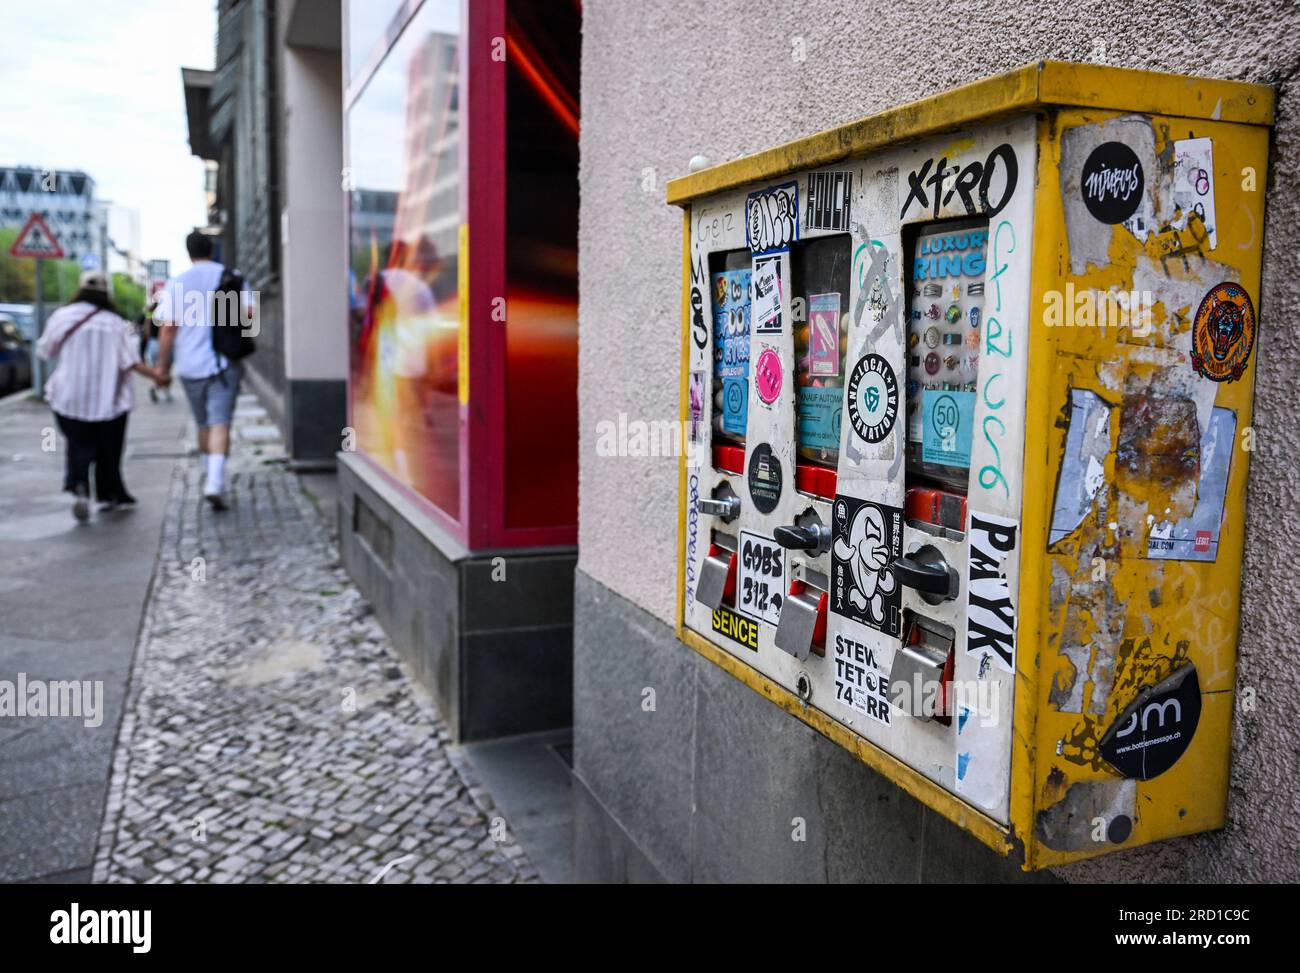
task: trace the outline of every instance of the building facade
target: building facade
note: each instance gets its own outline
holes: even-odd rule
[[[579,7],[512,0],[344,3],[344,96],[348,279],[348,442],[340,456],[340,523],[344,560],[460,740],[566,727],[571,720],[572,586],[577,509],[576,272]]]
[[[343,267],[342,125],[337,109],[341,96],[339,3],[326,0],[225,0],[219,5],[214,70],[182,69],[192,153],[207,161],[208,210],[206,231],[217,239],[219,260],[238,268],[259,294],[259,333],[248,376],[283,429],[292,462],[298,468],[331,467],[343,441],[345,344],[334,315],[346,292]]]
[[[87,253],[102,258],[106,243],[105,215],[95,195],[95,183],[92,177],[80,170],[46,170],[33,167],[9,166],[0,168],[0,227],[20,229],[33,212],[41,214],[55,234],[68,258],[79,259]]]
[[[183,70],[191,150],[209,163],[209,226],[225,263],[238,266],[260,295],[260,330],[248,377],[283,430],[293,466],[339,468],[341,540],[345,559],[388,631],[459,737],[464,740],[570,724],[572,583],[577,501],[576,291],[578,7],[451,0],[341,4],[330,0],[225,0],[219,5],[215,70]]]
[[[138,211],[114,203],[97,195],[94,178],[80,170],[43,169],[27,166],[0,167],[0,230],[20,231],[33,213],[39,214],[54,233],[67,260],[76,262],[83,268],[93,266],[106,269],[110,275],[122,274],[137,282],[144,282],[145,266],[141,251],[140,217]],[[46,301],[64,300],[72,295],[66,293],[44,295]]]

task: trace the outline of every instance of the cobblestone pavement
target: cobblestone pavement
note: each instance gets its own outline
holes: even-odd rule
[[[202,502],[198,460],[182,461],[175,468],[152,594],[145,614],[96,857],[94,879],[100,882],[443,882],[502,883],[538,881],[537,874],[431,708],[418,699],[368,606],[340,567],[329,524],[332,511],[318,511],[291,474],[247,434],[232,457],[228,512],[213,515]]]

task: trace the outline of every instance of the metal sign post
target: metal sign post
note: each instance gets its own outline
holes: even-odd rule
[[[10,251],[11,256],[18,258],[33,258],[35,271],[34,302],[37,341],[42,337],[45,322],[42,278],[43,266],[46,259],[61,260],[65,254],[54,233],[39,213],[33,212],[19,233]],[[42,397],[44,389],[44,364],[32,347],[32,373],[33,389],[38,397]]]
[[[35,276],[34,308],[36,331],[36,340],[33,344],[31,354],[32,376],[32,388],[37,398],[43,398],[45,374],[44,361],[36,352],[36,346],[43,334],[45,317],[44,311],[42,273],[44,262],[41,258],[34,258]]]

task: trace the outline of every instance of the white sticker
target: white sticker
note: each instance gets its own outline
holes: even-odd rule
[[[885,725],[890,725],[889,679],[878,657],[879,648],[836,634],[833,647],[835,698],[853,709]]]
[[[1014,671],[1016,612],[1013,594],[1007,576],[1007,561],[1016,553],[1018,522],[997,516],[972,512],[969,540],[967,635],[966,655],[980,657],[980,675],[986,671],[986,662],[1010,673]]]
[[[786,593],[785,578],[785,549],[772,539],[756,534],[742,531],[740,535],[739,563],[737,581],[736,605],[739,612],[745,616],[776,626],[779,621],[781,608]]]
[[[752,285],[753,295],[751,313],[753,331],[757,333],[780,333],[783,325],[780,265],[781,261],[779,256],[757,258],[753,261],[752,274]]]
[[[968,700],[958,699],[955,708],[956,738],[955,771],[955,786],[957,791],[973,803],[985,808],[995,808],[1005,795],[1009,776],[1009,752],[1001,735],[994,731],[1001,716],[999,683],[993,680],[982,680],[979,684],[981,698]]]
[[[1208,231],[1209,249],[1215,250],[1217,242],[1212,138],[1202,137],[1175,141],[1174,204],[1181,212],[1184,227],[1189,214],[1195,213]]]

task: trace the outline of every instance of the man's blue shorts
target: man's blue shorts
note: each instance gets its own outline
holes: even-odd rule
[[[181,381],[197,425],[201,428],[219,425],[230,425],[238,395],[243,373],[242,363],[230,362],[224,370],[216,375],[200,379],[181,378]]]

